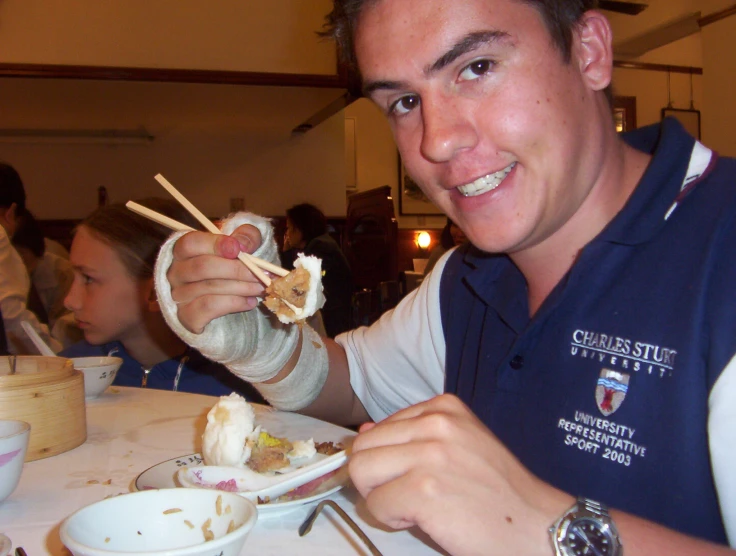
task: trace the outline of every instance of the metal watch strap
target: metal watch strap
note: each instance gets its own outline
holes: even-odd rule
[[[599,502],[586,498],[582,496],[578,496],[577,501],[578,508],[584,508],[597,516],[606,518],[610,518],[607,506]]]
[[[596,501],[588,499],[582,496],[578,496],[575,505],[565,512],[549,529],[550,536],[555,553],[558,556],[573,554],[559,544],[563,542],[563,538],[557,536],[566,531],[568,525],[576,519],[587,515],[598,519],[608,525],[612,533],[616,548],[614,553],[620,556],[623,552],[622,548],[615,525],[612,521],[606,505]]]

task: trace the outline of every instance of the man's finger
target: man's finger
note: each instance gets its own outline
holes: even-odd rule
[[[241,250],[251,254],[260,247],[262,240],[261,234],[257,227],[248,224],[237,227],[230,236],[238,241]]]
[[[199,297],[190,303],[178,306],[178,317],[182,325],[188,330],[193,333],[198,334],[202,333],[206,325],[213,320],[228,314],[246,311],[252,309],[257,302],[254,298],[248,297],[221,295],[207,295],[209,296]]]
[[[173,253],[175,260],[185,260],[202,255],[215,255],[231,259],[237,258],[240,251],[240,246],[237,240],[228,236],[197,231],[188,233],[179,238],[174,246]]]
[[[201,281],[182,284],[171,291],[172,299],[178,304],[187,304],[200,297],[211,295],[220,295],[256,298],[263,295],[264,288],[260,282],[249,282],[237,280],[215,279],[207,279]],[[257,300],[255,300],[253,305],[257,304]]]
[[[192,283],[214,279],[240,281],[254,283],[258,281],[248,268],[238,259],[233,260],[211,255],[201,255],[195,257],[174,261],[168,271],[167,276],[170,284],[173,289]]]

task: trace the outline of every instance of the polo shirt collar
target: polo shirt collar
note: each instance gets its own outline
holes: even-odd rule
[[[696,142],[675,118],[667,118],[660,124],[652,125],[630,133],[623,134],[623,139],[631,146],[653,156],[640,181],[623,208],[606,227],[595,241],[604,241],[628,245],[645,243],[655,236],[666,223],[666,219],[679,195],[687,172]]]

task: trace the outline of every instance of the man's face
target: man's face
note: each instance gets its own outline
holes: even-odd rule
[[[356,32],[356,53],[367,94],[387,115],[405,166],[429,198],[461,227],[473,244],[487,251],[515,253],[539,245],[563,227],[584,203],[598,174],[601,154],[599,137],[600,111],[596,112],[594,94],[581,75],[580,49],[574,45],[572,63],[565,63],[537,10],[523,3],[509,0],[379,0],[363,9]]]

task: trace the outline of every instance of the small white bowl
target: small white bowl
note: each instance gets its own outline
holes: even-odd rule
[[[149,556],[159,555],[174,556],[220,555],[225,556],[238,556],[247,536],[257,521],[257,510],[255,504],[237,494],[211,490],[174,488],[143,491],[112,497],[90,505],[74,513],[61,524],[60,533],[63,544],[76,556],[102,556],[130,554]]]
[[[74,368],[83,372],[84,376],[85,399],[93,399],[99,397],[112,383],[118,370],[124,361],[118,357],[93,357],[83,357],[71,358]]]
[[[10,420],[0,420],[0,502],[8,497],[16,488],[20,478],[29,440],[30,424],[24,421]]]

